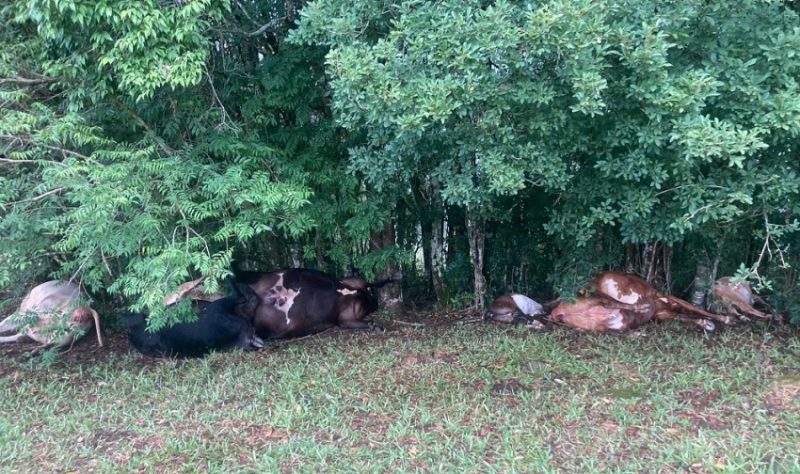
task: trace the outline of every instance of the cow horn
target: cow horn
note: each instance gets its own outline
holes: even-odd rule
[[[96,332],[97,341],[99,346],[102,347],[103,343],[101,334],[100,321],[99,314],[94,310],[90,308],[88,309],[91,313],[94,320]]]

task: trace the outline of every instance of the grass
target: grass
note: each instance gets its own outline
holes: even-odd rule
[[[580,334],[559,329],[538,334],[518,326],[431,324],[426,327],[395,326],[383,335],[335,331],[309,339],[281,343],[259,353],[214,354],[202,360],[152,360],[134,353],[122,335],[110,337],[108,348],[98,349],[87,338],[51,368],[37,371],[24,363],[19,348],[0,356],[0,471],[16,472],[335,472],[800,472],[800,339],[793,333],[772,334],[760,328],[737,328],[708,338],[682,325],[650,325],[646,337]]]

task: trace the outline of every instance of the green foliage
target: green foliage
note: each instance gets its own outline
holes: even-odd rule
[[[76,277],[100,298],[152,312],[153,327],[185,318],[187,310],[165,313],[160,301],[180,283],[204,274],[215,290],[235,259],[249,268],[309,266],[341,274],[379,275],[396,266],[415,273],[430,248],[431,228],[444,228],[444,299],[466,293],[472,279],[465,220],[481,221],[486,233],[487,291],[523,291],[542,295],[574,289],[594,270],[622,266],[626,245],[671,247],[682,257],[671,264],[678,281],[690,280],[696,263],[718,264],[720,275],[739,272],[774,294],[775,304],[796,315],[800,185],[797,147],[799,131],[800,19],[791,4],[772,2],[549,1],[530,4],[469,0],[344,2],[317,0],[303,6],[299,19],[293,2],[16,0],[1,7],[0,78],[0,289],[21,288],[20,281]]]
[[[19,3],[15,20],[19,22],[33,21],[36,25],[38,36],[46,43],[48,56],[42,65],[43,74],[79,84],[66,91],[74,111],[87,102],[96,102],[108,94],[119,92],[137,99],[151,97],[162,86],[183,87],[196,84],[202,79],[209,54],[207,32],[213,22],[221,19],[231,10],[228,0],[190,0],[173,4],[151,0],[111,0],[93,1],[77,0],[53,2],[48,0],[31,0]]]
[[[619,241],[637,243],[660,241],[672,245],[699,231],[713,238],[713,230],[736,223],[756,241],[768,232],[775,245],[797,231],[785,202],[798,202],[800,191],[796,146],[800,98],[796,91],[800,60],[793,52],[800,38],[798,13],[777,2],[691,2],[589,1],[528,4],[458,0],[430,3],[401,0],[386,8],[390,20],[374,24],[374,8],[343,8],[338,1],[317,0],[304,10],[299,28],[291,36],[295,42],[329,45],[328,64],[338,122],[349,130],[366,129],[367,144],[351,151],[352,164],[376,187],[408,186],[417,175],[432,175],[441,182],[444,199],[492,217],[497,197],[508,195],[524,198],[523,189],[552,193],[545,230],[554,238],[562,259],[556,268],[574,267],[579,259],[588,260],[584,271],[619,261],[620,253],[586,252],[611,233]],[[787,219],[789,228],[779,237],[770,229]],[[744,254],[741,261],[765,263]]]
[[[235,251],[241,260],[258,260],[268,269],[286,265],[301,265],[306,257],[316,258],[317,266],[377,273],[389,262],[405,258],[396,247],[375,252],[367,246],[372,230],[382,228],[389,212],[347,170],[342,159],[347,141],[329,119],[324,89],[320,87],[322,52],[317,48],[281,47],[282,26],[256,37],[246,33],[256,22],[290,14],[280,5],[254,4],[232,10],[227,2],[199,1],[169,3],[117,1],[77,2],[17,2],[2,9],[3,21],[11,27],[3,33],[11,45],[0,57],[0,93],[5,104],[0,113],[0,210],[0,229],[7,244],[0,249],[0,288],[11,288],[23,281],[51,278],[78,279],[95,293],[110,292],[117,305],[148,311],[153,329],[192,317],[186,306],[166,311],[161,300],[181,283],[204,274],[212,292],[229,271]]]

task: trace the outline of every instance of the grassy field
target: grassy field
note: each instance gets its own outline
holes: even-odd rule
[[[259,353],[214,354],[203,360],[151,360],[135,353],[122,334],[111,336],[102,350],[87,337],[50,368],[36,371],[24,363],[23,348],[4,348],[0,354],[0,471],[11,472],[387,472],[800,472],[800,338],[786,329],[737,328],[709,337],[684,326],[669,324],[648,326],[645,335],[586,335],[559,329],[538,333],[519,327],[478,324],[463,325],[442,316],[420,320],[424,326],[385,323],[390,329],[382,334],[333,331],[303,340],[279,343]]]

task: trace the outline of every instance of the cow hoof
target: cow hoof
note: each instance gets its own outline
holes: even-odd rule
[[[525,326],[531,330],[540,331],[545,329],[545,325],[540,321],[536,320],[532,320]]]
[[[382,333],[386,332],[386,329],[380,325],[376,323],[372,322],[370,326],[370,329],[376,332],[380,332]]]
[[[716,330],[716,326],[715,325],[712,321],[708,320],[698,320],[698,325],[703,329],[705,333],[709,334],[713,334]]]
[[[250,346],[255,349],[260,349],[264,347],[264,342],[261,338],[257,336],[253,336],[252,340],[251,338]]]

